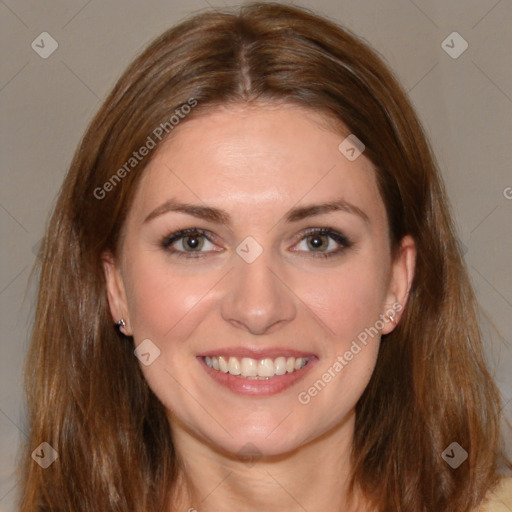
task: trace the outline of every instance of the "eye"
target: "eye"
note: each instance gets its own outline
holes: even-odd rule
[[[209,238],[207,232],[196,228],[191,228],[189,229],[181,230],[173,233],[165,237],[161,242],[161,246],[177,256],[192,257],[198,257],[207,252],[216,251],[214,245]]]
[[[160,245],[173,255],[178,257],[197,258],[204,256],[210,252],[220,252],[221,250],[212,241],[213,235],[201,229],[195,228],[190,228],[177,231],[168,235],[161,240]],[[299,242],[292,251],[297,252],[308,253],[312,256],[325,258],[337,255],[352,246],[352,242],[344,235],[338,231],[330,228],[311,228],[302,233],[302,237]]]
[[[313,253],[314,256],[329,257],[339,254],[348,248],[352,246],[352,243],[346,236],[339,232],[330,228],[311,228],[306,231],[299,243],[295,247],[294,251],[308,252]]]

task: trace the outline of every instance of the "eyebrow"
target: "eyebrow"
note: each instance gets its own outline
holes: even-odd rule
[[[174,198],[166,201],[155,209],[144,219],[143,223],[145,224],[158,217],[169,212],[175,212],[187,214],[204,220],[223,225],[231,225],[231,217],[226,211],[213,207],[180,202]],[[284,217],[286,222],[296,222],[314,216],[339,211],[346,212],[358,216],[366,223],[370,222],[368,215],[358,207],[342,199],[322,203],[296,207],[287,212]]]

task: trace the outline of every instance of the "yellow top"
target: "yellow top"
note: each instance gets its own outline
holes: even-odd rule
[[[503,478],[498,486],[490,492],[489,490],[487,501],[479,508],[477,512],[512,512],[512,476],[507,478]]]

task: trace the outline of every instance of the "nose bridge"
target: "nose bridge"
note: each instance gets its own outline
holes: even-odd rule
[[[235,326],[245,329],[254,334],[263,334],[293,319],[296,313],[296,306],[293,295],[276,275],[278,271],[274,270],[275,261],[273,265],[270,251],[264,251],[252,261],[245,260],[243,256],[235,255],[234,268],[227,283],[221,309],[223,318]]]

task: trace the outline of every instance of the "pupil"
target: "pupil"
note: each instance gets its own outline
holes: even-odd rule
[[[188,248],[192,249],[196,249],[202,245],[200,237],[201,236],[193,235],[191,236],[186,237],[186,244]]]
[[[316,249],[320,248],[324,245],[325,238],[321,236],[315,235],[310,238],[310,242],[309,243],[311,247]]]

